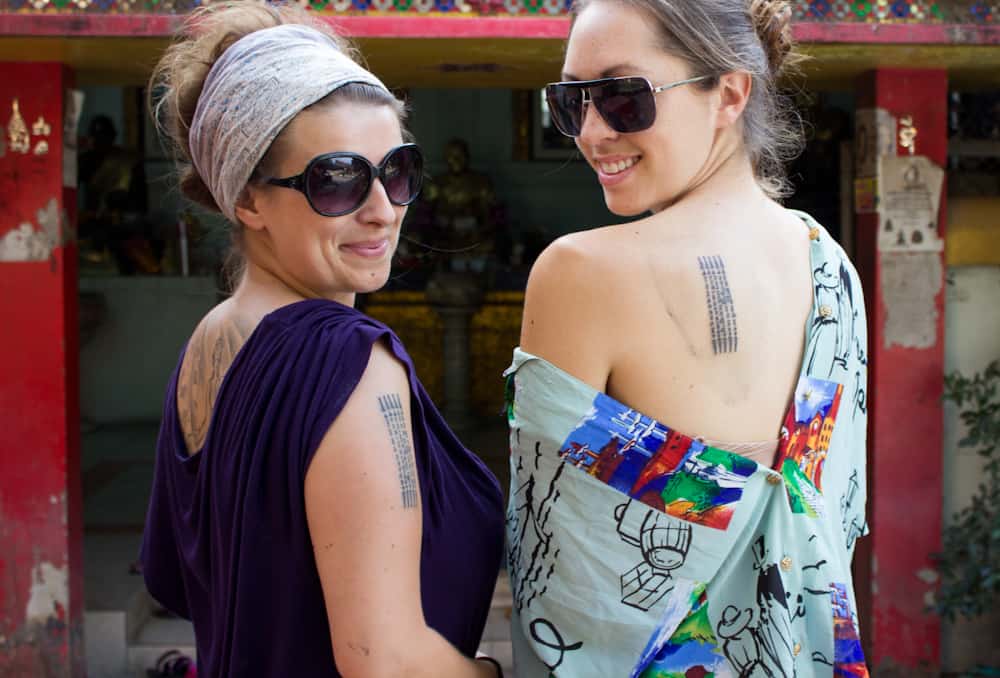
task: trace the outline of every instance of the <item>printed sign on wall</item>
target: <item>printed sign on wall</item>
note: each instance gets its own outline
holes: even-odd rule
[[[879,251],[943,252],[944,242],[938,235],[938,215],[945,172],[924,156],[882,157],[879,164],[878,188],[879,192],[878,209],[880,219],[878,246]]]

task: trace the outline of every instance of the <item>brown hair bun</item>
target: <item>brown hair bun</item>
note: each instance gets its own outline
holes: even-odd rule
[[[785,0],[751,0],[748,11],[758,36],[767,55],[772,75],[777,76],[782,72],[794,47],[794,40],[792,32],[792,8],[790,3]]]

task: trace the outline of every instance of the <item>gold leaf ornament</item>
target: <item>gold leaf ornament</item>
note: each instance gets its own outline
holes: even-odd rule
[[[27,126],[19,110],[19,100],[15,98],[12,105],[12,114],[9,122],[7,126],[8,132],[8,146],[11,152],[22,153],[28,153],[31,147],[30,138]]]
[[[39,116],[38,120],[32,125],[32,134],[36,136],[49,136],[51,132],[51,127],[45,120],[43,116]]]

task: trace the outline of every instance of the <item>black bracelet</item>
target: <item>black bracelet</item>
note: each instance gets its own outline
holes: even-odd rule
[[[477,661],[484,661],[489,663],[493,665],[497,672],[497,678],[504,678],[504,672],[502,667],[499,662],[492,658],[488,656],[483,655],[476,658]]]

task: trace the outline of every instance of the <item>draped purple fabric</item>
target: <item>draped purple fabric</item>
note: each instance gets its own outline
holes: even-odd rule
[[[483,631],[503,551],[503,499],[495,476],[453,435],[420,383],[404,347],[390,329],[353,308],[325,300],[307,300],[282,307],[265,317],[235,358],[221,385],[203,449],[188,455],[176,410],[178,365],[168,387],[158,444],[154,481],[141,554],[147,589],[162,605],[194,622],[200,675],[214,677],[245,676],[337,676],[323,596],[306,521],[303,481],[313,453],[361,378],[374,343],[383,340],[409,372],[414,445],[423,509],[423,540],[420,565],[422,601],[426,622],[466,655],[473,657]],[[357,440],[357,453],[364,454],[365,440]]]

